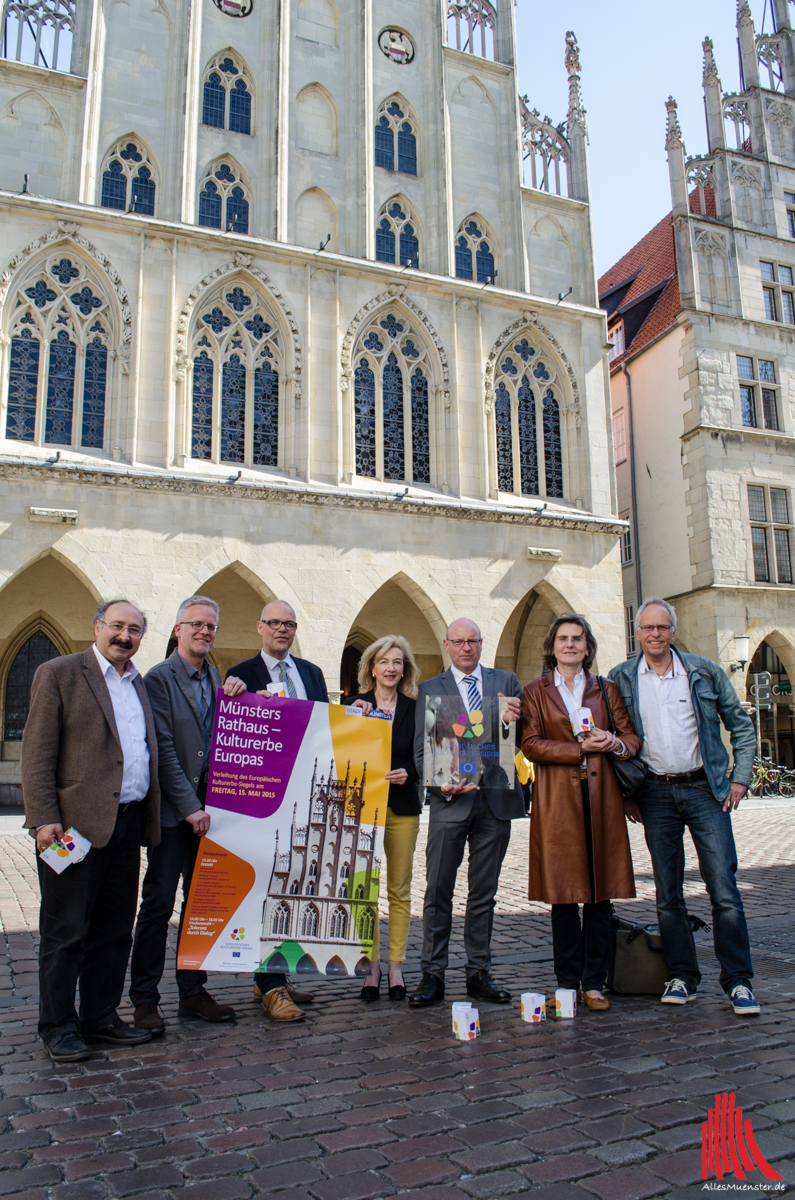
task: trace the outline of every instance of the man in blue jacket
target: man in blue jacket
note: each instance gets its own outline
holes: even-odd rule
[[[701,977],[683,893],[685,827],[690,831],[712,907],[715,953],[721,965],[720,982],[738,1015],[757,1015],[760,1009],[751,989],[753,974],[747,925],[742,900],[736,884],[737,858],[730,814],[739,804],[751,780],[755,742],[754,728],[724,670],[709,658],[682,653],[675,648],[676,612],[665,600],[647,599],[638,610],[634,627],[644,653],[614,668],[609,674],[619,688],[634,730],[643,740],[639,755],[648,769],[638,800],[625,802],[628,819],[642,822],[653,866],[662,948],[672,976],[662,996],[662,1003],[683,1004],[694,999]],[[733,768],[721,735],[721,721],[729,733],[733,751]]]
[[[265,606],[256,628],[263,642],[261,652],[230,669],[226,676],[240,678],[249,691],[267,696],[278,693],[291,698],[328,703],[328,693],[322,670],[306,660],[294,657],[289,653],[297,632],[296,613],[287,602],[276,600]],[[297,1005],[313,1002],[312,995],[292,987],[284,973],[259,971],[254,974],[254,997],[261,1001],[264,1012],[274,1021],[302,1021],[306,1015]]]

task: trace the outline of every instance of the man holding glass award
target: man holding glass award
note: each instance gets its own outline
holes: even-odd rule
[[[415,759],[420,778],[430,793],[430,815],[426,857],[427,879],[423,919],[422,981],[408,999],[411,1007],[424,1007],[443,1000],[451,925],[453,895],[457,872],[469,843],[468,892],[464,930],[467,994],[475,999],[508,1004],[511,993],[495,984],[490,975],[490,945],[495,899],[501,866],[510,838],[511,820],[525,816],[523,798],[514,767],[522,692],[516,673],[481,667],[482,635],[476,623],[462,617],[449,626],[444,646],[452,664],[448,670],[420,685],[416,712]]]

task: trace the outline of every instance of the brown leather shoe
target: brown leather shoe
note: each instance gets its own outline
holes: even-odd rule
[[[164,1035],[166,1027],[157,1002],[147,1002],[135,1006],[133,1024],[135,1029],[146,1030],[154,1037]]]
[[[603,995],[595,996],[590,996],[578,988],[577,999],[578,1004],[584,1004],[586,1008],[592,1011],[604,1011],[610,1009],[610,1003]]]
[[[293,1003],[285,987],[277,987],[262,996],[262,1007],[265,1014],[275,1021],[284,1022],[293,1022],[305,1019],[305,1013]]]
[[[310,1004],[314,1002],[314,997],[311,993],[304,992],[296,988],[287,981],[285,984],[285,988],[290,999],[296,1004]],[[255,1002],[261,1001],[263,993],[255,981],[253,988],[253,997]]]
[[[183,1016],[196,1017],[209,1022],[221,1022],[232,1021],[236,1019],[235,1011],[231,1006],[218,1004],[212,996],[203,989],[196,995],[180,999],[178,1010],[178,1015]]]

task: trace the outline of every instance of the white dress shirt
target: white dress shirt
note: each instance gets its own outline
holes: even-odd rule
[[[659,676],[647,663],[643,654],[638,669],[638,687],[640,716],[644,732],[644,741],[639,756],[654,774],[680,774],[699,770],[703,764],[688,677],[680,660],[672,652],[672,668],[663,676]]]
[[[585,687],[585,673],[582,669],[575,678],[573,692],[570,691],[562,674],[555,667],[554,672],[554,682],[570,716],[575,709],[581,708]]]
[[[452,664],[450,669],[458,689],[459,693],[464,704],[464,709],[467,713],[471,710],[469,698],[468,685],[462,681],[472,675],[477,681],[478,687],[481,698],[481,705],[483,700],[483,684],[482,669],[479,662],[471,672],[462,672]]]
[[[131,660],[126,663],[124,674],[120,675],[113,664],[101,654],[95,643],[93,649],[107,686],[112,705],[123,758],[123,775],[118,804],[123,804],[144,799],[149,791],[150,781],[150,755],[147,739],[146,723],[142,703],[133,685],[138,672]]]
[[[287,673],[295,689],[296,698],[304,700],[308,699],[305,686],[295,663],[290,654],[283,660],[276,659],[262,650],[261,656],[270,673],[272,684],[277,691],[284,687],[285,695],[287,695],[286,682],[283,686],[280,681],[280,674],[279,665],[283,662]]]

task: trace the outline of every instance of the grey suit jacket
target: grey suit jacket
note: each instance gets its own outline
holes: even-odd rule
[[[420,684],[416,710],[414,757],[422,787],[425,732],[425,696],[444,695],[460,699],[460,694],[450,668],[445,672]],[[493,728],[499,724],[498,694],[521,699],[523,690],[515,673],[502,670],[482,667],[484,710],[489,707]],[[505,821],[526,816],[521,789],[517,779],[513,789],[484,788],[483,794],[494,816]],[[430,821],[460,821],[468,818],[476,795],[475,791],[464,793],[452,800],[444,800],[437,789],[430,788]],[[521,744],[521,723],[517,722],[517,743]]]
[[[178,651],[174,650],[170,657],[149,670],[144,680],[153,712],[158,748],[159,778],[161,794],[160,819],[162,826],[175,826],[191,814],[203,808],[196,791],[206,763],[203,725],[192,685],[178,658]],[[208,663],[214,700],[220,683],[219,672]]]

